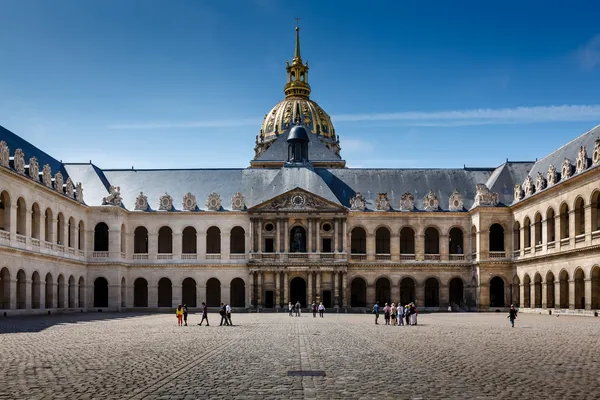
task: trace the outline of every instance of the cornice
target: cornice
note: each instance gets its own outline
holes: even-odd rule
[[[600,250],[600,245],[593,245],[580,248],[557,252],[555,253],[542,255],[538,256],[528,257],[525,259],[517,259],[512,262],[518,265],[523,265],[537,262],[550,259],[555,259],[578,253],[589,253]]]
[[[52,262],[60,262],[67,263],[79,266],[85,266],[89,264],[85,261],[77,260],[61,257],[49,254],[40,253],[31,251],[26,249],[22,249],[14,247],[0,245],[0,251],[4,251],[8,253],[14,253],[23,256],[27,256],[33,259],[44,260],[48,260]]]

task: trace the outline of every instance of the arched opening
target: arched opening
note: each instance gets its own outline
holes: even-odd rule
[[[306,297],[306,292],[307,290],[306,285],[306,281],[301,277],[296,277],[291,280],[290,285],[290,301],[294,304],[299,301],[302,308],[306,307],[307,302]]]
[[[75,221],[73,217],[70,217],[68,221],[67,238],[67,244],[69,248],[74,248],[76,235],[76,225]]]
[[[60,274],[57,281],[57,308],[65,308],[65,280],[64,275]]]
[[[144,226],[140,226],[135,229],[134,234],[134,254],[148,254],[148,231]]]
[[[523,282],[524,291],[523,306],[523,307],[530,308],[531,306],[531,300],[530,296],[531,292],[530,283],[530,278],[528,274],[525,274]]]
[[[449,250],[450,254],[464,254],[464,243],[463,232],[459,227],[455,227],[450,230],[449,235]]]
[[[54,230],[53,218],[53,214],[50,208],[47,208],[45,212],[44,229],[44,239],[47,243],[52,241],[52,237]]]
[[[79,281],[78,282],[78,303],[80,308],[84,308],[86,306],[85,295],[85,281],[83,277],[80,277]]]
[[[230,254],[245,254],[245,230],[241,227],[237,226],[232,228],[230,232]]]
[[[126,307],[126,281],[125,277],[122,277],[121,282],[121,306],[122,308]]]
[[[517,221],[514,222],[513,237],[514,240],[513,247],[515,251],[519,251],[521,249],[521,245],[520,241],[521,235],[520,223]]]
[[[221,254],[221,233],[219,227],[212,226],[207,230],[206,243],[207,254]]]
[[[352,280],[351,285],[351,290],[350,303],[351,307],[366,307],[366,284],[365,280],[359,277],[357,277]]]
[[[10,218],[11,210],[11,201],[10,196],[7,191],[2,191],[0,194],[0,230],[9,231],[11,230],[11,222]]]
[[[531,247],[531,222],[529,218],[530,217],[526,217],[523,224],[524,245],[525,250],[526,249]]]
[[[400,285],[400,292],[401,304],[405,305],[415,301],[416,300],[415,295],[415,289],[416,285],[414,279],[407,277],[401,280]]]
[[[182,286],[182,304],[184,304],[191,308],[193,307],[197,307],[197,296],[196,281],[192,278],[187,278],[183,279]]]
[[[439,281],[435,278],[428,278],[425,282],[425,307],[439,307]]]
[[[5,267],[0,270],[0,293],[1,309],[10,309],[10,271]]]
[[[108,281],[102,277],[98,277],[94,282],[94,307],[103,308],[108,307]]]
[[[23,270],[19,270],[17,274],[17,280],[16,291],[17,309],[26,309],[26,275]]]
[[[450,305],[454,305],[461,306],[464,302],[464,285],[462,279],[458,278],[452,278],[449,283],[449,299]]]
[[[408,254],[412,255],[415,254],[415,234],[413,229],[409,227],[403,227],[400,232],[400,254]]]
[[[109,251],[109,229],[106,223],[102,222],[96,225],[94,229],[94,251],[103,252]]]
[[[69,277],[68,284],[68,300],[67,305],[68,303],[68,308],[75,308],[76,292],[76,284],[75,279],[72,275]]]
[[[85,236],[84,222],[82,221],[79,222],[78,231],[78,250],[84,250]]]
[[[585,213],[584,206],[585,208],[584,200],[580,197],[576,199],[575,204],[574,212],[575,216],[575,235],[580,235],[585,234]]]
[[[290,252],[306,252],[306,233],[305,229],[301,226],[296,226],[291,229],[290,234]]]
[[[436,255],[439,254],[439,233],[437,229],[433,227],[430,227],[425,230],[424,238],[425,250],[425,254],[432,254]]]
[[[172,254],[172,231],[170,227],[164,226],[159,229],[158,236],[158,253],[163,254]]]
[[[534,277],[534,307],[537,308],[541,308],[542,306],[542,279],[540,274],[536,273]]]
[[[584,282],[585,276],[584,271],[579,267],[575,272],[574,276],[575,284],[575,309],[585,309],[585,291]]]
[[[161,278],[158,283],[158,307],[172,307],[172,285],[170,279],[166,278]]]
[[[52,275],[49,272],[46,276],[45,281],[45,305],[44,305],[46,309],[50,309],[54,307],[53,290],[53,286],[54,284]]]
[[[563,203],[561,206],[560,211],[560,234],[561,239],[569,238],[569,209],[567,204]]]
[[[596,231],[600,230],[600,195],[600,191],[596,191],[592,194],[591,201],[591,219],[592,231]]]
[[[34,309],[39,309],[41,306],[40,302],[41,288],[41,278],[39,273],[36,270],[32,275],[31,290],[31,294],[32,300],[31,307]]]
[[[56,239],[56,243],[60,245],[64,245],[65,241],[65,219],[63,214],[59,212],[58,216],[57,217],[57,228],[56,230],[57,234]]]
[[[245,307],[245,284],[242,278],[235,278],[231,281],[230,288],[230,307]]]
[[[520,307],[521,303],[520,302],[520,279],[518,275],[515,275],[513,279],[512,290],[512,302],[515,306],[516,307]]]
[[[505,251],[504,236],[504,228],[499,223],[495,223],[490,226],[489,235],[489,251],[494,251],[503,252]]]
[[[147,281],[143,278],[137,278],[134,282],[134,307],[148,307],[148,285]]]
[[[376,302],[381,306],[385,306],[385,303],[391,304],[391,287],[389,279],[384,277],[382,277],[376,280]]]
[[[555,278],[552,272],[550,271],[549,271],[546,276],[546,296],[547,300],[546,307],[549,308],[554,308],[555,306],[555,300],[554,296],[555,290],[554,282]]]
[[[540,213],[536,213],[535,217],[534,218],[534,225],[535,241],[535,245],[541,245],[542,243],[542,218]]]
[[[376,230],[376,254],[390,254],[390,230],[384,227],[381,227]]]
[[[548,243],[550,243],[554,242],[556,238],[555,227],[555,213],[553,209],[549,208],[546,215],[546,219],[547,239]]]
[[[20,235],[25,235],[26,229],[26,216],[27,210],[26,206],[25,201],[21,196],[17,201],[17,223],[16,225],[17,231],[16,233]]]
[[[124,224],[121,225],[120,238],[120,252],[122,253],[126,253],[126,237],[127,239],[126,232],[126,228]]]
[[[182,254],[197,254],[197,232],[194,227],[188,226],[183,230],[182,235]]]
[[[566,270],[562,270],[559,275],[560,293],[560,301],[559,299],[560,308],[567,309],[569,308],[569,275]]]
[[[221,300],[221,286],[220,281],[216,278],[210,278],[207,282],[206,288],[207,294],[207,299],[206,304],[210,307],[216,307],[220,306]]]
[[[504,307],[505,303],[504,294],[504,281],[501,277],[495,276],[490,281],[490,307]]]
[[[31,234],[32,238],[38,239],[38,241],[41,237],[41,214],[39,206],[37,203],[34,203],[32,207]]]
[[[366,233],[364,229],[360,227],[355,227],[351,232],[351,254],[366,254]]]
[[[591,309],[600,309],[600,266],[593,266],[591,273]]]

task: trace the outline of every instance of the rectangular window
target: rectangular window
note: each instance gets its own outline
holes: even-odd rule
[[[264,252],[269,253],[273,253],[274,251],[274,239],[272,238],[265,238],[265,245],[263,251]]]
[[[331,238],[323,238],[322,243],[322,252],[327,253],[332,252]]]

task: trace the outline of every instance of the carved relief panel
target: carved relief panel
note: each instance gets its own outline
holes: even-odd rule
[[[463,196],[458,192],[455,188],[449,198],[449,210],[452,211],[462,211],[464,207],[464,201]]]
[[[22,150],[23,149],[16,149],[14,155],[14,167],[17,173],[24,175],[25,173],[25,165],[24,154]]]
[[[38,182],[39,180],[39,165],[36,158],[32,157],[29,161],[29,175],[34,181]]]
[[[140,192],[140,193],[136,198],[134,210],[144,211],[147,211],[149,207],[147,196],[142,193],[144,192]]]
[[[184,210],[188,211],[192,211],[196,210],[197,206],[197,202],[195,196],[189,192],[185,195],[184,194],[183,203],[182,205]]]
[[[362,211],[366,210],[366,201],[363,195],[359,192],[357,192],[350,200],[350,206],[351,210]]]
[[[401,197],[400,202],[400,209],[403,211],[412,211],[414,208],[414,198],[413,194],[409,192],[405,192]]]
[[[390,209],[390,201],[389,201],[387,193],[380,193],[379,192],[378,197],[376,200],[376,209],[378,210],[385,211],[389,211]]]
[[[437,211],[439,208],[439,201],[437,197],[431,189],[423,199],[424,209],[427,211]]]
[[[556,168],[552,165],[550,165],[547,172],[547,182],[548,186],[552,186],[552,185],[556,184],[558,178],[557,176],[557,172]]]
[[[231,208],[232,210],[241,211],[245,209],[245,199],[241,192],[237,192],[232,196],[231,203]]]
[[[499,197],[498,193],[494,193],[490,192],[489,188],[484,184],[476,184],[476,193],[474,205],[477,206],[481,205],[484,206],[496,206],[499,201]]]
[[[561,180],[567,179],[568,178],[572,176],[572,166],[571,161],[567,158],[565,158],[562,165],[561,174]]]
[[[587,169],[588,167],[588,162],[587,153],[585,147],[581,146],[578,153],[576,160],[576,173],[580,173]]]
[[[523,191],[520,184],[515,184],[514,189],[514,202],[518,202],[518,201],[522,200],[523,196]]]
[[[600,139],[597,139],[595,142],[592,159],[593,164],[596,165],[600,163]]]
[[[525,195],[528,196],[533,195],[535,192],[535,186],[533,180],[533,178],[529,175],[528,174],[523,184],[523,188],[525,192]]]
[[[159,210],[167,211],[171,211],[173,208],[173,200],[171,196],[169,194],[165,193],[164,195],[160,197],[159,204]]]
[[[61,172],[60,171],[55,174],[55,179],[54,177],[55,183],[54,181],[55,186],[55,190],[60,193],[63,194],[63,177]]]
[[[0,165],[1,165],[5,167],[9,167],[9,160],[10,156],[9,153],[9,149],[6,142],[4,141],[0,141]]]
[[[214,192],[212,192],[208,197],[206,204],[206,207],[210,210],[215,211],[219,211],[221,208],[221,202],[220,195]]]
[[[51,170],[50,166],[47,164],[43,166],[42,178],[43,182],[46,187],[52,188],[52,181]]]
[[[542,190],[546,188],[546,182],[544,177],[542,173],[538,172],[537,174],[535,188],[536,192],[542,191]]]

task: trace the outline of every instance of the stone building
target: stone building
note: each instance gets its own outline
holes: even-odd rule
[[[172,308],[181,302],[195,308],[204,300],[210,307],[229,302],[234,308],[277,309],[291,302],[322,301],[327,308],[358,311],[376,303],[416,301],[421,308],[436,310],[449,308],[479,310],[503,308],[512,303],[531,309],[580,309],[584,313],[600,308],[600,226],[599,201],[600,128],[595,128],[535,162],[509,162],[490,168],[437,169],[347,169],[341,155],[341,143],[328,114],[310,96],[308,64],[302,61],[297,27],[295,56],[286,69],[285,99],[266,114],[256,141],[255,156],[246,169],[111,170],[88,164],[62,163],[0,126],[0,306],[6,315],[64,310]]]

